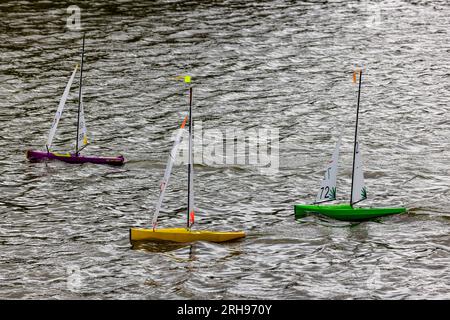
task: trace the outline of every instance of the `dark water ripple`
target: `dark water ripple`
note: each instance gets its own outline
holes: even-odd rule
[[[88,130],[92,144],[87,150],[93,154],[122,154],[130,161],[122,168],[56,163],[29,164],[25,159],[25,149],[43,146],[54,113],[68,77],[79,58],[80,33],[65,28],[68,2],[30,1],[0,3],[0,176],[0,277],[2,298],[186,299],[255,298],[292,299],[304,298],[387,299],[449,298],[449,253],[450,117],[450,48],[449,44],[450,6],[446,0],[422,1],[391,0],[377,1],[290,2],[273,0],[256,2],[220,1],[209,2],[159,1],[152,4],[123,1],[112,3],[81,1],[83,30],[87,32],[84,98]],[[279,128],[280,171],[263,175],[252,165],[196,164],[197,227],[247,230],[247,239],[224,245],[199,242],[188,246],[140,244],[132,251],[128,241],[128,227],[148,225],[170,146],[170,137],[186,110],[186,94],[174,76],[190,73],[195,79],[195,115],[205,129]],[[354,66],[365,66],[360,133],[370,205],[403,205],[413,209],[407,214],[357,225],[311,218],[300,221],[293,220],[293,203],[311,201],[338,134],[343,130],[339,198],[347,200],[350,187],[352,139],[356,92],[350,81]],[[184,221],[186,178],[184,167],[176,166],[161,215],[160,226],[181,226]],[[63,149],[73,143],[77,97],[75,84],[55,141]]]

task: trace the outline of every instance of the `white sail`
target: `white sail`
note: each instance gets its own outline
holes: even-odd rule
[[[156,226],[157,220],[162,203],[164,197],[165,191],[168,185],[170,176],[172,169],[174,163],[176,158],[177,153],[181,140],[186,122],[188,117],[186,116],[175,138],[175,141],[171,151],[169,157],[164,175],[163,179],[160,184],[160,194],[153,217],[152,222],[153,228],[157,227]]]
[[[356,140],[355,153],[355,159],[353,177],[353,183],[351,204],[359,202],[367,198],[366,189],[364,182],[363,168],[362,163],[362,159],[361,154],[359,148],[359,144]]]
[[[194,201],[193,182],[193,178],[194,174],[193,167],[193,160],[192,143],[193,145],[192,138],[192,133],[189,136],[189,146],[188,150],[189,154],[189,160],[188,164],[190,168],[189,185],[189,208],[188,208],[190,224],[191,225],[193,224],[195,219],[194,206]],[[190,126],[194,125],[192,120],[190,120],[190,121]],[[191,132],[192,132],[192,128],[191,126],[190,131]]]
[[[339,152],[341,140],[341,136],[337,141],[336,146],[331,159],[327,165],[324,176],[323,180],[321,181],[321,185],[316,197],[315,203],[318,203],[327,201],[331,201],[336,199],[336,181],[338,166]]]
[[[78,148],[77,152],[81,150],[88,144],[87,133],[87,132],[84,115],[84,108],[83,104],[82,95],[80,95],[80,111],[79,118],[78,139]]]
[[[71,86],[78,68],[78,65],[76,65],[74,70],[67,84],[63,94],[60,100],[60,102],[56,113],[50,130],[46,146],[47,150],[50,150],[55,133],[65,105],[66,101],[68,97]]]

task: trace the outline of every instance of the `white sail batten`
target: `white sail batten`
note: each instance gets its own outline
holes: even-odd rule
[[[55,136],[56,131],[60,118],[61,118],[64,107],[69,94],[71,86],[75,77],[76,72],[78,68],[78,65],[76,65],[74,70],[67,84],[63,94],[60,100],[60,102],[56,113],[49,133],[47,142],[46,146],[47,150],[50,150],[54,136]]]
[[[366,189],[364,181],[363,168],[362,159],[361,154],[359,148],[359,143],[360,142],[356,141],[355,158],[353,177],[353,184],[351,204],[354,204],[361,201],[366,199],[367,197]]]
[[[187,116],[186,116],[175,138],[174,144],[170,153],[166,168],[163,179],[160,184],[160,194],[152,220],[152,224],[155,229],[159,213],[163,200],[166,188],[167,188],[173,165],[175,161],[178,150],[184,130],[185,125],[187,120]]]
[[[336,199],[336,185],[338,166],[339,152],[341,140],[341,137],[339,137],[331,159],[327,165],[325,171],[323,180],[321,182],[320,188],[317,194],[315,202],[316,203],[331,201]]]

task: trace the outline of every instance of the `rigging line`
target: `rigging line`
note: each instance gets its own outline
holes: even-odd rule
[[[350,206],[353,206],[352,202],[353,196],[354,175],[355,165],[356,150],[357,146],[359,148],[357,141],[358,122],[359,118],[360,97],[361,88],[362,76],[362,68],[359,73],[359,86],[358,90],[357,107],[356,119],[355,128],[354,144],[353,159],[352,174],[351,191],[350,202]]]
[[[191,147],[192,133],[192,87],[190,87],[189,90],[190,95],[189,100],[189,135],[188,144],[189,142],[188,150],[189,154],[188,159],[188,198],[187,219],[187,229],[191,228],[190,227],[190,218],[191,196],[191,160],[192,162],[191,155],[192,157],[191,152],[192,145]]]
[[[80,76],[79,95],[78,111],[77,126],[76,145],[75,152],[75,156],[77,157],[79,153],[78,146],[79,132],[80,112],[81,105],[82,85],[83,63],[84,54],[85,38],[85,34],[83,34],[82,49],[81,59]]]

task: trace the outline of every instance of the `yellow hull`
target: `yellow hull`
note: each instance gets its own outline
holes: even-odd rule
[[[222,232],[218,231],[196,230],[188,230],[184,228],[153,229],[131,228],[130,231],[130,241],[165,241],[182,242],[182,243],[198,241],[221,242],[229,241],[245,237],[245,233],[242,231]]]

